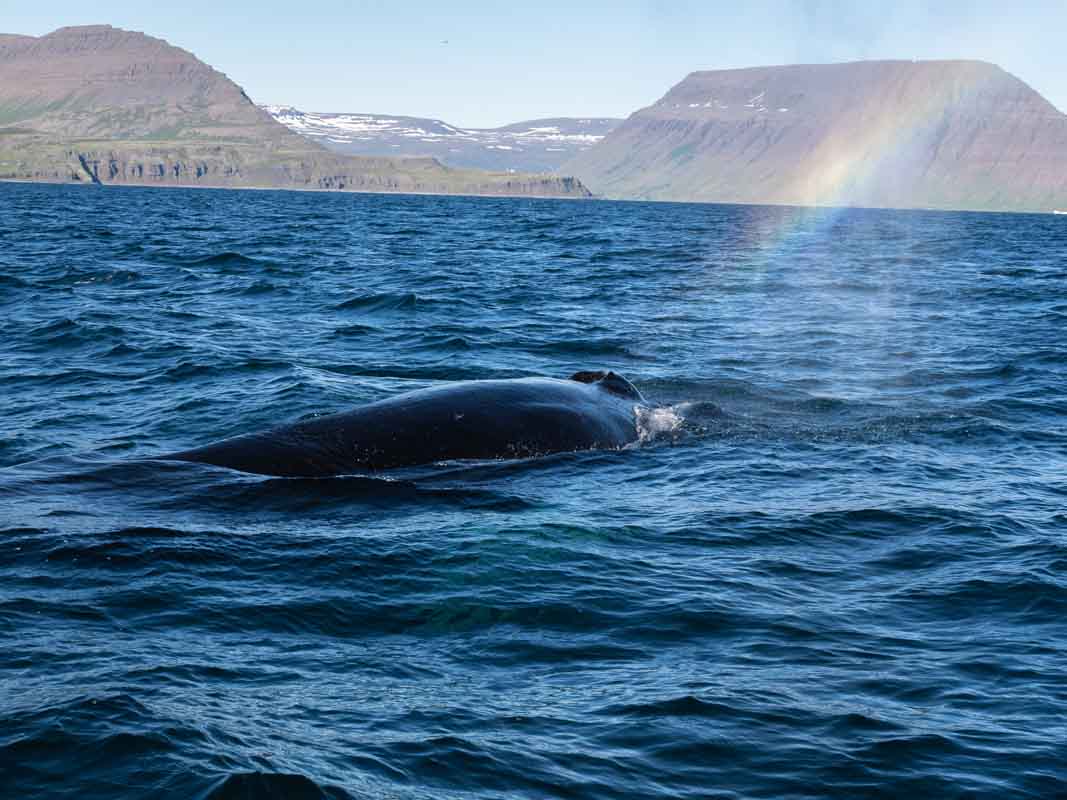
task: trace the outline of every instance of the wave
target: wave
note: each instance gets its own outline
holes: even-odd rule
[[[530,352],[569,357],[578,356],[584,359],[593,356],[599,357],[618,358],[629,360],[642,360],[643,356],[633,349],[628,341],[615,338],[600,338],[591,337],[579,339],[557,340],[531,343],[522,348]]]
[[[334,311],[348,311],[357,310],[369,313],[393,311],[415,311],[421,303],[426,304],[426,299],[420,300],[419,296],[411,292],[404,293],[382,293],[357,296],[332,306]]]
[[[271,263],[263,259],[247,256],[235,251],[226,251],[199,256],[183,256],[174,258],[172,262],[190,267],[201,266],[246,267],[259,266]]]
[[[357,338],[380,333],[382,329],[372,325],[360,324],[348,324],[334,329],[332,336],[336,338]]]
[[[0,797],[489,796],[651,797],[722,796],[1056,796],[1067,776],[1060,757],[1067,508],[1063,237],[1023,216],[345,195],[129,190],[3,185],[0,361],[0,475]],[[642,442],[629,448],[508,461],[451,462],[392,472],[321,479],[273,479],[152,456],[442,382],[548,375],[611,367],[633,380],[651,404],[637,413]]]
[[[240,293],[245,296],[256,296],[273,293],[284,294],[290,294],[290,291],[285,287],[280,286],[268,280],[258,280],[242,289]]]
[[[221,780],[207,791],[199,796],[200,800],[280,800],[349,800],[353,796],[338,787],[318,784],[303,775],[272,772],[251,772],[232,774]]]
[[[286,372],[292,369],[292,364],[283,361],[250,358],[230,363],[209,362],[205,363],[189,359],[181,359],[163,371],[159,378],[168,382],[183,383],[209,375],[227,374],[236,375],[244,373],[248,374]]]
[[[124,340],[132,336],[131,332],[117,324],[105,324],[93,323],[68,318],[64,318],[44,324],[33,329],[28,333],[34,340],[34,351],[47,351],[51,349],[86,345],[99,345],[102,340]]]
[[[953,614],[953,610],[967,609],[963,616],[969,617],[976,613],[991,615],[1011,615],[1021,620],[1030,619],[1036,622],[1061,619],[1067,610],[1067,587],[1059,577],[1028,574],[994,574],[987,577],[974,577],[964,580],[955,580],[946,584],[935,582],[919,587],[910,587],[895,593],[894,597],[915,607],[933,606],[940,616]]]
[[[228,508],[236,510],[253,507],[275,511],[296,513],[307,512],[325,513],[333,508],[361,505],[400,509],[405,506],[424,508],[439,506],[485,511],[516,512],[530,507],[531,501],[508,492],[474,487],[444,487],[424,486],[414,482],[389,478],[344,476],[328,478],[300,479],[269,479],[249,482],[237,481],[209,485],[198,489],[193,494],[160,502],[157,507],[176,509],[191,501],[220,510]]]
[[[661,402],[665,421],[672,420],[671,429],[678,434],[773,441],[820,442],[866,442],[873,443],[933,440],[998,442],[1027,435],[1027,431],[1007,422],[1023,413],[1032,420],[1060,413],[1059,403],[1044,401],[985,401],[971,404],[966,398],[928,398],[924,400],[885,402],[811,394],[799,389],[734,380],[657,380],[641,382],[642,392]],[[1049,432],[1042,430],[1035,435],[1047,437]],[[681,420],[681,424],[673,424],[675,416]]]

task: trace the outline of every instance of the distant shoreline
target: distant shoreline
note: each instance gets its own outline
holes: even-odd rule
[[[0,178],[0,183],[78,187],[93,189],[108,189],[123,188],[156,190],[179,189],[234,191],[281,191],[341,195],[365,194],[376,195],[401,195],[447,197],[469,197],[577,201],[602,200],[607,198],[587,196],[509,193],[437,192],[370,189],[339,189],[257,186],[224,186],[212,185],[101,183],[74,181],[33,180],[17,178]]]
[[[768,202],[763,203],[687,200],[664,200],[633,198],[616,198],[593,195],[585,196],[455,192],[451,193],[397,190],[335,189],[252,186],[232,186],[159,184],[117,184],[0,178],[0,184],[20,184],[64,186],[106,189],[123,188],[156,190],[179,189],[231,191],[277,191],[340,195],[426,196],[435,197],[476,197],[481,198],[551,200],[582,202],[595,201],[617,203],[644,203],[664,205],[748,206],[830,211],[835,210],[984,214],[1011,215],[1067,216],[1067,211],[1055,210],[1007,210],[951,208],[859,206],[802,205]]]

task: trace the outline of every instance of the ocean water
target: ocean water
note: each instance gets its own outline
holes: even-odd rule
[[[556,201],[0,185],[0,798],[597,798],[1046,797],[1067,794],[1067,225],[1061,217]],[[151,457],[448,381],[569,373],[610,367],[634,381],[650,400],[638,447],[506,462],[440,464],[417,472],[280,480]]]

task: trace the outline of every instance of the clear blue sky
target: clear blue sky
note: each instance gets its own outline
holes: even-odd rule
[[[652,102],[692,70],[772,64],[883,58],[975,58],[993,61],[1025,80],[1063,111],[1067,104],[1067,0],[730,0],[617,0],[613,2],[518,0],[509,3],[436,0],[353,1],[185,0],[164,3],[142,0],[46,0],[0,0],[0,32],[41,35],[64,25],[106,23],[150,33],[189,50],[238,81],[257,102],[290,104],[313,111],[363,111],[436,117],[466,126],[488,126],[545,116],[624,116]]]

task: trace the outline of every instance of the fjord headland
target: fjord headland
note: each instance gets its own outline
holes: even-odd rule
[[[330,152],[308,138],[297,135],[259,108],[238,85],[188,52],[153,37],[104,25],[63,28],[42,37],[0,35],[0,179],[129,185],[233,187],[537,196],[587,197],[589,193],[573,178],[449,168],[432,158],[352,157]]]
[[[851,63],[765,67],[692,73],[651,106],[637,111],[595,146],[561,166],[562,171],[578,176],[592,191],[610,198],[731,203],[1014,211],[1046,211],[1067,207],[1067,117],[1021,80],[992,64],[975,61],[871,61]]]

